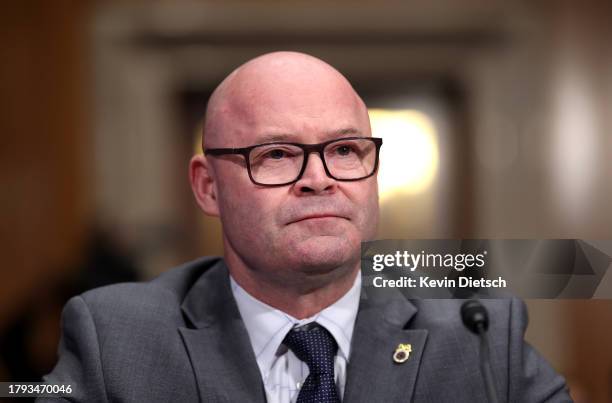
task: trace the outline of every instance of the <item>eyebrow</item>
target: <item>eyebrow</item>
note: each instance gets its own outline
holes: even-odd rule
[[[265,134],[257,140],[262,143],[275,142],[295,142],[295,134],[287,133],[271,133],[269,134]],[[324,141],[335,137],[349,135],[358,135],[362,132],[353,127],[348,127],[328,132],[324,137]]]

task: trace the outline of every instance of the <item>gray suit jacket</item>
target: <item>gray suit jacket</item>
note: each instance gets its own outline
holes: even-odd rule
[[[147,283],[126,283],[96,289],[71,299],[64,309],[62,320],[63,331],[59,349],[59,362],[44,381],[70,383],[74,389],[73,400],[87,402],[109,401],[118,402],[265,402],[264,388],[248,336],[230,289],[227,268],[219,258],[203,258],[174,269]],[[344,402],[486,402],[485,390],[479,370],[478,338],[463,327],[460,317],[460,300],[409,300],[388,290],[378,293],[372,287],[363,290],[353,336],[352,352],[349,360]],[[522,339],[527,319],[523,303],[516,299],[483,301],[490,313],[491,364],[501,402],[570,401],[563,379]],[[412,353],[404,364],[396,364],[391,357],[399,343],[411,343]]]

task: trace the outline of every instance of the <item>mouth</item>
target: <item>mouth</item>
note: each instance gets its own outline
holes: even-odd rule
[[[343,219],[348,220],[348,218],[343,216],[341,216],[334,214],[323,213],[319,213],[317,214],[313,214],[301,217],[290,222],[287,224],[290,224],[307,221],[312,220],[320,220],[339,219]]]

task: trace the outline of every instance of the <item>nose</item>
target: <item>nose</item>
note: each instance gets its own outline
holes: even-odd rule
[[[328,176],[325,170],[322,159],[318,153],[314,152],[308,154],[305,170],[299,180],[294,185],[294,189],[299,195],[330,193],[335,191],[337,184],[336,180]]]

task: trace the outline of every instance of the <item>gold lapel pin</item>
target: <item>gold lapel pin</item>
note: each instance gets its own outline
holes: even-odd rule
[[[412,347],[411,344],[399,344],[396,349],[393,355],[393,358],[394,362],[399,363],[403,363],[408,360],[409,356],[412,351]]]

